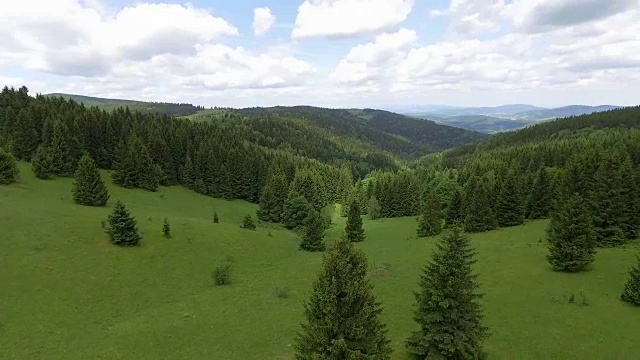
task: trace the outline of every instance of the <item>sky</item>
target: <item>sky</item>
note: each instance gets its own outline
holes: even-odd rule
[[[572,104],[638,105],[640,96],[640,0],[200,0],[184,1],[118,0],[0,0],[0,85],[27,86],[32,94],[58,92],[113,98],[192,103],[197,105],[242,107],[301,104],[330,107],[375,107],[438,104],[458,106],[491,106],[520,103],[551,107]]]

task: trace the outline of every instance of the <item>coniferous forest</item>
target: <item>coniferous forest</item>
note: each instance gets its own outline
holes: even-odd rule
[[[143,275],[134,284],[159,292],[101,293],[100,298],[117,297],[112,303],[95,302],[79,311],[96,322],[93,326],[138,334],[146,333],[145,314],[129,322],[158,297],[180,303],[154,321],[175,323],[176,336],[191,326],[198,329],[193,341],[209,333],[255,343],[245,346],[218,341],[211,352],[191,347],[182,354],[192,358],[252,358],[269,348],[267,358],[324,359],[390,359],[396,355],[419,359],[483,359],[523,353],[510,333],[528,330],[509,327],[514,316],[497,320],[510,300],[565,308],[540,312],[553,318],[562,312],[565,325],[595,316],[612,302],[624,304],[617,315],[640,312],[640,273],[638,261],[617,264],[616,251],[636,252],[640,226],[640,106],[545,122],[517,131],[488,136],[374,109],[349,110],[291,107],[209,110],[191,105],[157,103],[157,111],[137,111],[135,105],[99,107],[99,99],[74,97],[30,95],[27,88],[4,88],[0,93],[0,172],[1,206],[14,206],[40,187],[50,189],[51,206],[79,212],[56,222],[33,199],[19,216],[35,213],[54,238],[69,229],[69,238],[57,244],[21,223],[13,233],[37,242],[24,249],[31,255],[67,246],[75,257],[98,255],[90,261],[104,265],[91,275],[113,292],[124,270],[100,279],[118,260],[138,271],[149,271],[137,263],[168,272],[153,281]],[[72,270],[74,258],[69,255],[45,261],[41,283],[57,282],[51,274],[70,277],[72,286],[83,286],[82,271]],[[569,358],[561,342],[522,358]],[[579,277],[615,266],[625,269],[588,282]],[[282,348],[271,349],[270,331],[291,335]],[[197,305],[217,296],[222,307],[196,313]],[[228,331],[222,320],[236,319],[238,328],[268,326],[254,331]],[[565,298],[556,292],[559,283],[581,286]],[[590,301],[589,290],[606,285],[599,303]],[[157,266],[156,257],[163,258],[158,247],[167,247],[171,260]],[[628,359],[640,354],[638,347],[611,356]],[[12,259],[11,265],[28,275],[34,268]],[[15,329],[16,320],[0,318],[0,328]],[[194,264],[210,267],[197,274],[186,271]],[[98,342],[94,347],[108,354],[112,345]],[[554,289],[534,295],[527,286]],[[119,323],[109,323],[130,310],[132,316]],[[8,228],[12,216],[8,212],[1,219]],[[20,252],[20,245],[6,245],[9,251]],[[255,326],[252,316],[269,320]],[[105,310],[102,316],[92,312],[92,306]],[[593,311],[578,313],[574,304]],[[546,335],[545,327],[529,330]],[[190,288],[206,284],[206,292]],[[517,275],[530,280],[520,285]]]

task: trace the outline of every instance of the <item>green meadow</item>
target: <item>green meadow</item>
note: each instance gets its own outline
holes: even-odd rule
[[[111,199],[105,209],[76,206],[71,199],[71,179],[37,180],[27,164],[20,163],[20,180],[11,186],[0,186],[0,359],[81,359],[293,359],[292,343],[303,319],[303,307],[323,255],[298,251],[298,235],[276,225],[261,223],[255,232],[239,228],[244,215],[255,212],[258,206],[241,201],[228,201],[202,196],[180,187],[162,188],[155,193],[110,186]],[[640,247],[635,244],[621,248],[600,250],[588,271],[572,274],[552,272],[546,261],[545,221],[533,221],[521,226],[471,236],[478,258],[476,268],[484,294],[485,324],[492,332],[485,345],[490,359],[640,359],[640,312],[618,299],[630,268]],[[413,298],[421,268],[429,258],[437,238],[416,239],[414,218],[365,220],[366,241],[356,245],[366,253],[376,294],[384,307],[383,320],[388,326],[395,359],[409,359],[402,343],[413,329]],[[119,248],[111,245],[101,226],[117,199],[121,199],[136,218],[143,238],[138,248]],[[228,260],[232,263],[232,285],[214,287],[210,272]],[[345,221],[337,215],[325,238],[339,237]],[[172,228],[173,239],[162,238],[162,224],[166,216]],[[211,222],[214,211],[221,217],[219,225]]]

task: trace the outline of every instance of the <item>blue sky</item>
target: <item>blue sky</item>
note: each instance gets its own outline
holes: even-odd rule
[[[189,1],[25,0],[4,4],[0,19],[0,83],[15,86],[26,84],[34,93],[63,92],[99,96],[147,100],[188,102],[208,106],[260,106],[305,104],[333,107],[380,107],[415,104],[439,104],[467,106],[488,106],[509,103],[529,103],[546,107],[570,104],[602,104],[635,105],[640,87],[640,0],[239,0],[233,1],[195,0]]]

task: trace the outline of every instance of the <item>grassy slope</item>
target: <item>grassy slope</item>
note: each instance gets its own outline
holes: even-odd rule
[[[79,207],[70,202],[70,179],[47,181],[35,180],[27,166],[21,164],[21,182],[0,189],[0,265],[0,350],[1,359],[292,359],[292,341],[302,318],[302,306],[320,264],[321,255],[298,252],[296,235],[276,227],[261,227],[254,233],[237,228],[243,215],[256,209],[254,205],[238,201],[229,202],[204,197],[180,188],[163,188],[158,194],[112,187],[112,202],[121,198],[137,218],[144,240],[140,248],[121,249],[111,246],[99,226],[110,210]],[[477,268],[485,293],[486,323],[493,333],[486,344],[491,359],[637,359],[640,355],[638,310],[617,300],[637,248],[601,250],[591,270],[580,274],[553,273],[545,262],[546,249],[538,240],[544,238],[545,221],[473,236],[473,244],[479,252]],[[396,350],[394,359],[406,359],[401,342],[415,326],[411,320],[413,297],[420,269],[433,249],[433,239],[415,239],[413,218],[366,221],[367,241],[359,245],[368,255],[376,293],[386,309],[383,314]],[[212,286],[209,272],[229,255],[235,259],[234,285],[220,288]],[[584,288],[590,305],[584,307],[566,302],[570,293],[578,294]],[[169,240],[161,238],[162,217],[168,216],[175,236]],[[277,285],[291,288],[291,297],[280,300],[272,294]],[[339,219],[328,235],[337,237],[345,220]],[[219,212],[222,224],[212,224],[210,219],[214,210]]]

